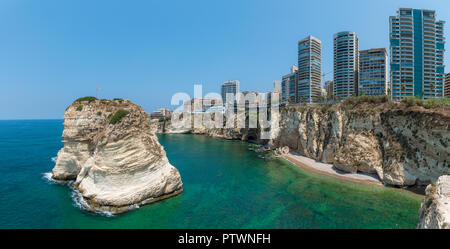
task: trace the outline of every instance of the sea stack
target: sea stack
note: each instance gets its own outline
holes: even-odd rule
[[[450,175],[440,176],[436,183],[431,184],[427,186],[426,191],[426,196],[423,201],[419,213],[419,222],[418,229],[450,229]]]
[[[108,100],[100,100],[93,97],[85,97],[77,100],[68,107],[64,116],[63,147],[58,153],[56,164],[52,172],[53,179],[61,181],[73,180],[72,186],[77,196],[78,201],[85,209],[95,212],[109,212],[115,214],[125,212],[136,207],[173,196],[182,192],[182,182],[178,170],[169,163],[164,149],[159,143],[155,131],[150,124],[149,115],[140,107],[127,100],[120,99]]]

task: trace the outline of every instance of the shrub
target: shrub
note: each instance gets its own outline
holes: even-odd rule
[[[423,102],[423,106],[428,109],[431,108],[436,108],[441,107],[450,106],[450,98],[432,98]]]
[[[321,110],[322,114],[323,112],[324,114],[329,112],[331,108],[331,105],[327,104],[323,104],[325,105],[322,105]]]
[[[116,100],[120,103],[124,102],[123,101],[123,99],[121,98],[114,98],[113,101],[117,101]]]
[[[100,112],[99,110],[97,113],[97,116],[101,116],[102,114],[101,110]]]
[[[82,107],[81,105],[77,107],[76,110],[77,111],[82,111],[83,107],[83,105]]]
[[[89,101],[89,103],[96,100],[98,98],[91,96],[85,96],[87,97],[82,97],[77,99],[76,102]]]
[[[430,207],[434,200],[434,197],[432,196],[430,196],[426,201],[425,205],[426,207]]]
[[[386,95],[361,95],[363,96],[354,97],[354,96],[346,98],[343,102],[344,104],[349,105],[355,105],[361,103],[368,103],[377,104],[384,103],[389,101],[389,97]]]
[[[401,101],[406,104],[408,105],[406,106],[423,106],[423,101],[417,96],[409,96],[411,97],[406,97]]]
[[[115,124],[119,122],[120,122],[121,119],[129,113],[129,111],[121,109],[117,111],[112,117],[110,121],[110,124]]]
[[[426,100],[422,100],[417,96],[413,97],[406,97],[401,101],[409,106],[423,106],[423,107],[428,109],[433,108],[446,107],[450,106],[450,98],[433,98]]]

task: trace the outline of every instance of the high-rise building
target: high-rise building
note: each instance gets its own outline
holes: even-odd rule
[[[327,98],[331,99],[334,95],[333,91],[334,87],[334,82],[332,81],[326,81],[325,83],[325,87],[327,94]]]
[[[282,91],[281,86],[281,82],[277,80],[275,81],[274,82],[274,93],[281,93]]]
[[[444,95],[444,97],[450,98],[450,73],[447,73],[445,79]]]
[[[297,102],[312,103],[314,99],[321,96],[321,41],[314,37],[309,36],[304,39],[298,42],[298,60],[297,83]]]
[[[443,96],[444,74],[444,50],[445,40],[443,32],[444,30],[444,21],[437,21],[435,11],[431,10],[427,10],[406,8],[400,8],[395,16],[390,16],[390,50],[391,54],[390,65],[391,92],[393,100],[400,100],[405,97],[410,96],[418,96],[425,99]]]
[[[340,32],[334,35],[334,95],[337,97],[344,98],[349,97],[353,95],[357,95],[358,91],[358,69],[359,65],[358,60],[358,38],[355,32],[351,31],[343,31],[345,32]]]
[[[240,91],[240,82],[237,80],[231,80],[223,83],[221,87],[221,94],[224,105],[225,105],[228,92],[229,93],[235,94],[234,95],[235,100],[237,95]],[[235,102],[237,101],[233,101]]]
[[[282,77],[281,88],[282,86],[282,103],[295,103],[296,101],[296,89],[297,81],[296,79],[298,67],[294,65],[291,68],[291,70],[290,74],[288,74]]]
[[[383,95],[387,94],[387,53],[385,48],[373,48],[375,49],[363,50],[359,51],[359,60],[358,95]]]

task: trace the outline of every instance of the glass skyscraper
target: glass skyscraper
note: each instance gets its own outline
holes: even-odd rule
[[[387,94],[387,80],[388,76],[387,69],[387,53],[385,48],[373,48],[375,49],[361,50],[359,53],[359,75],[358,80],[359,84],[358,89],[359,95],[383,95]]]
[[[234,98],[236,98],[238,93],[240,92],[240,82],[237,80],[231,80],[223,83],[221,87],[221,93],[223,104],[225,105],[228,92],[234,94]]]
[[[298,60],[297,83],[297,102],[307,103],[311,103],[317,98],[321,96],[321,41],[314,37],[308,35],[308,37],[298,42]]]
[[[444,78],[444,50],[445,41],[443,32],[444,28],[444,21],[436,21],[434,10],[427,10],[404,8],[400,8],[395,16],[390,16],[390,50],[391,54],[390,65],[391,92],[393,100],[400,100],[405,97],[410,96],[418,96],[425,99],[443,96]]]
[[[337,97],[344,98],[359,94],[358,93],[358,66],[359,68],[358,59],[358,38],[355,32],[351,31],[343,31],[345,32],[340,32],[334,35],[334,95]]]
[[[294,65],[294,66],[291,67],[291,71],[290,74],[288,74],[282,77],[282,81],[281,85],[282,89],[282,103],[295,103],[296,101],[296,91],[297,73],[298,67]]]

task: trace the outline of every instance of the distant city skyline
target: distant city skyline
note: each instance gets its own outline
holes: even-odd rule
[[[359,49],[389,48],[389,16],[393,16],[399,8],[408,8],[436,10],[436,20],[450,21],[450,3],[446,0],[423,1],[419,0],[377,1],[335,0],[325,1],[270,1],[260,0],[216,2],[208,1],[137,1],[124,3],[112,1],[87,1],[68,2],[50,0],[45,2],[23,1],[1,1],[0,29],[5,33],[0,49],[0,119],[62,119],[65,108],[79,96],[95,96],[99,87],[99,98],[127,98],[140,105],[149,112],[165,107],[174,108],[170,103],[171,96],[178,92],[187,92],[193,96],[194,84],[203,84],[205,92],[220,92],[220,85],[227,80],[240,80],[241,90],[267,92],[272,90],[274,80],[281,80],[291,66],[297,64],[297,42],[310,34],[322,41],[322,73],[333,71],[333,34],[346,30],[353,30],[359,36]],[[450,67],[448,51],[445,51],[446,73]],[[449,34],[449,25],[444,26],[445,37]],[[325,80],[333,80],[333,74],[328,74]],[[231,15],[235,18],[226,18]]]

